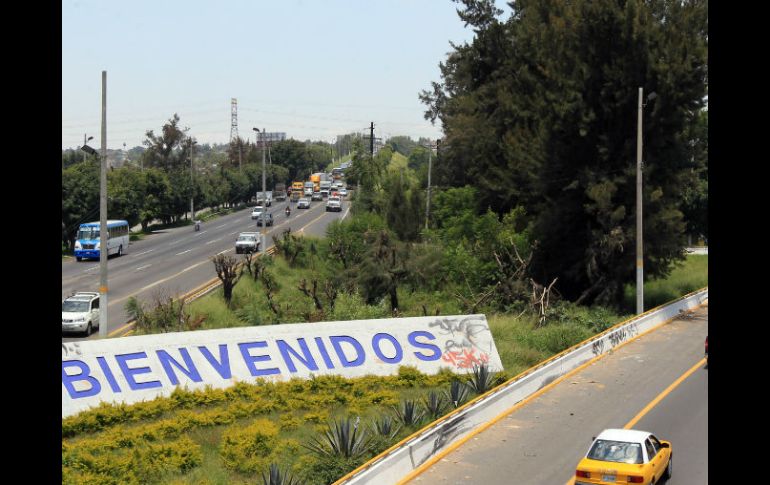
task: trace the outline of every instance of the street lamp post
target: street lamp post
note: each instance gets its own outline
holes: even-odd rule
[[[262,221],[260,239],[261,237],[261,245],[260,243],[261,252],[265,253],[266,235],[266,227],[265,214],[267,205],[266,188],[265,143],[264,135],[267,129],[263,128],[260,137],[260,132],[258,128],[252,128],[257,134],[257,139],[261,141],[262,147],[262,191],[263,203],[262,205],[263,209],[260,217]]]
[[[84,134],[84,146],[88,144],[86,143],[94,138],[93,136],[89,137],[86,138],[86,134]],[[83,161],[85,162],[86,160],[86,155],[87,153],[84,149]]]
[[[99,291],[100,295],[99,328],[99,338],[106,338],[108,334],[108,267],[107,263],[108,253],[107,216],[107,157],[106,104],[107,72],[102,70],[102,106],[101,129],[101,158],[100,181],[100,284]]]
[[[643,88],[639,86],[638,103],[637,138],[636,182],[636,290],[636,311],[638,315],[644,312],[644,303],[643,298],[644,294],[643,283],[643,220],[642,215],[643,211],[642,182],[642,131],[643,107],[647,105],[643,101]],[[647,96],[647,101],[651,101],[657,97],[657,93],[653,92]]]

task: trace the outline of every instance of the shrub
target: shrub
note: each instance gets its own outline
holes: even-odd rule
[[[423,399],[423,403],[427,412],[428,416],[435,420],[443,416],[448,404],[444,395],[436,392],[437,391],[430,391],[428,395]]]
[[[401,405],[398,407],[392,407],[396,418],[404,427],[417,427],[422,421],[425,416],[425,410],[420,409],[419,402],[414,400],[405,399],[401,401]]]
[[[276,447],[277,441],[278,429],[275,424],[266,419],[260,419],[245,427],[236,424],[230,427],[223,433],[220,448],[220,455],[225,466],[243,473],[252,473],[259,469],[267,468],[270,461],[272,450]]]
[[[464,403],[468,396],[468,387],[455,378],[451,383],[449,390],[444,392],[448,402],[451,403],[456,408]]]
[[[364,428],[359,426],[360,418],[357,417],[355,421],[351,425],[351,417],[338,420],[328,424],[326,429],[320,438],[316,436],[303,446],[319,457],[330,456],[344,458],[358,458],[369,452],[371,448],[370,442],[368,434]]]
[[[479,366],[474,365],[474,366],[466,384],[470,390],[474,391],[476,394],[480,395],[491,389],[495,380],[495,374],[490,372],[486,363]]]

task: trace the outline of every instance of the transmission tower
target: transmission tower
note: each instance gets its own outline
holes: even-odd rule
[[[231,98],[231,122],[230,143],[235,142],[238,138],[237,115],[237,98]]]

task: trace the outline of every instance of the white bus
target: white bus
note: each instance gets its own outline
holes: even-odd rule
[[[84,258],[100,258],[100,222],[85,223],[80,225],[76,239],[74,253],[77,261],[81,261]],[[108,220],[107,223],[108,232],[107,236],[108,240],[108,256],[113,254],[122,255],[129,245],[129,226],[127,220]]]

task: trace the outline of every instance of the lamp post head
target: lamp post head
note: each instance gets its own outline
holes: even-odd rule
[[[95,155],[98,153],[94,149],[87,145],[85,145],[81,147],[81,150],[85,152],[90,155]]]

